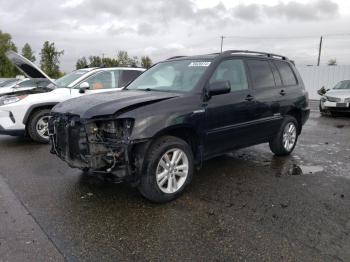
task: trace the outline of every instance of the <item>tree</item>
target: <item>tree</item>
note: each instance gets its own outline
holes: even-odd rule
[[[43,44],[43,48],[41,50],[40,57],[41,55],[40,64],[41,68],[46,74],[52,78],[58,78],[61,74],[59,68],[60,61],[59,60],[60,56],[64,54],[64,50],[58,51],[56,48],[54,42],[50,43],[51,42],[47,41]]]
[[[139,61],[137,56],[133,56],[133,57],[134,58],[130,59],[130,63],[129,64],[134,67],[137,67],[139,65]]]
[[[152,61],[149,56],[142,56],[141,59],[141,67],[148,69],[149,68],[152,66]]]
[[[88,65],[87,59],[85,57],[81,57],[83,58],[78,59],[76,63],[76,69],[86,68]]]
[[[17,48],[13,42],[12,43],[12,38],[10,34],[6,33],[3,33],[0,29],[0,77],[14,77],[19,73],[15,66],[9,61],[5,55],[6,52],[10,50],[17,52]]]
[[[22,51],[22,56],[23,56],[32,62],[35,62],[36,60],[35,56],[34,55],[30,45],[27,43],[23,46]]]
[[[90,64],[88,65],[91,67],[101,67],[102,65],[102,61],[101,57],[97,56],[90,56],[89,59]]]
[[[105,57],[107,58],[102,58],[102,65],[106,67],[115,67],[119,66],[119,63],[117,59],[111,58]]]
[[[129,57],[127,52],[125,51],[118,51],[117,55],[117,59],[119,63],[120,66],[126,66],[131,64],[131,58]]]
[[[336,66],[337,64],[336,58],[332,59],[331,58],[328,62],[328,65],[331,66]]]

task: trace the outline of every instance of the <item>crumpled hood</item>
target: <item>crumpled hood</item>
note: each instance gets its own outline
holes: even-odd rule
[[[58,104],[52,110],[52,112],[56,113],[78,115],[83,119],[87,119],[100,116],[112,115],[120,111],[131,110],[147,104],[155,103],[164,100],[179,96],[179,94],[166,92],[152,91],[143,91],[126,90],[118,92],[114,91],[82,96],[77,98],[74,98]]]
[[[328,96],[340,98],[350,98],[350,89],[332,89],[325,93],[327,94],[324,95]]]

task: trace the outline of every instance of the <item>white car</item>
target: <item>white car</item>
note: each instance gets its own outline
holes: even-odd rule
[[[38,142],[47,143],[49,139],[48,132],[48,121],[50,112],[52,107],[57,104],[68,99],[84,95],[110,91],[119,91],[122,87],[146,70],[141,68],[117,67],[115,68],[89,68],[76,70],[58,79],[44,89],[42,88],[36,88],[29,90],[15,92],[14,94],[0,97],[0,134],[12,135],[16,136],[27,135],[33,140]],[[45,78],[49,79],[49,77],[31,62],[18,54],[10,51],[6,55],[16,66],[20,70],[29,78]]]
[[[331,115],[338,112],[350,112],[350,80],[343,80],[338,83],[331,89],[326,90],[324,89],[319,90],[319,94],[322,95],[319,108],[321,113],[323,114],[327,113]]]

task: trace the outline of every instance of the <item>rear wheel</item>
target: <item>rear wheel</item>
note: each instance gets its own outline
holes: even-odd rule
[[[144,172],[142,175],[139,190],[144,197],[154,202],[162,203],[170,201],[178,197],[184,190],[191,180],[193,175],[193,155],[190,146],[184,141],[178,138],[170,136],[165,136],[156,140],[152,145],[145,158],[145,165]]]
[[[273,139],[269,142],[270,148],[273,153],[278,156],[282,156],[289,155],[294,149],[297,142],[298,136],[298,124],[297,120],[293,117],[291,116],[287,116],[282,123],[282,124],[279,131]]]
[[[48,123],[50,116],[50,109],[43,109],[37,111],[32,114],[28,121],[27,126],[28,135],[29,135],[31,139],[37,142],[44,143],[48,143],[49,141],[48,127]]]

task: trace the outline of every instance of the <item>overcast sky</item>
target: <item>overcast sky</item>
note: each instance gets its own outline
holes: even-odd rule
[[[300,64],[316,64],[319,36],[325,35],[321,63],[326,64],[330,58],[336,58],[339,64],[350,64],[350,1],[342,0],[319,0],[309,1],[269,0],[261,1],[247,0],[243,1],[224,0],[220,1],[210,0],[130,0],[126,1],[116,0],[68,0],[64,1],[34,0],[0,0],[0,30],[10,33],[19,49],[27,42],[32,46],[37,56],[44,41],[53,41],[59,49],[65,52],[61,60],[61,68],[66,72],[73,71],[77,58],[84,56],[96,55],[115,56],[118,50],[125,50],[133,56],[149,55],[155,62],[175,55],[186,55],[216,52],[220,50],[220,35],[228,36],[224,40],[224,49],[247,49],[271,52],[286,55]]]

